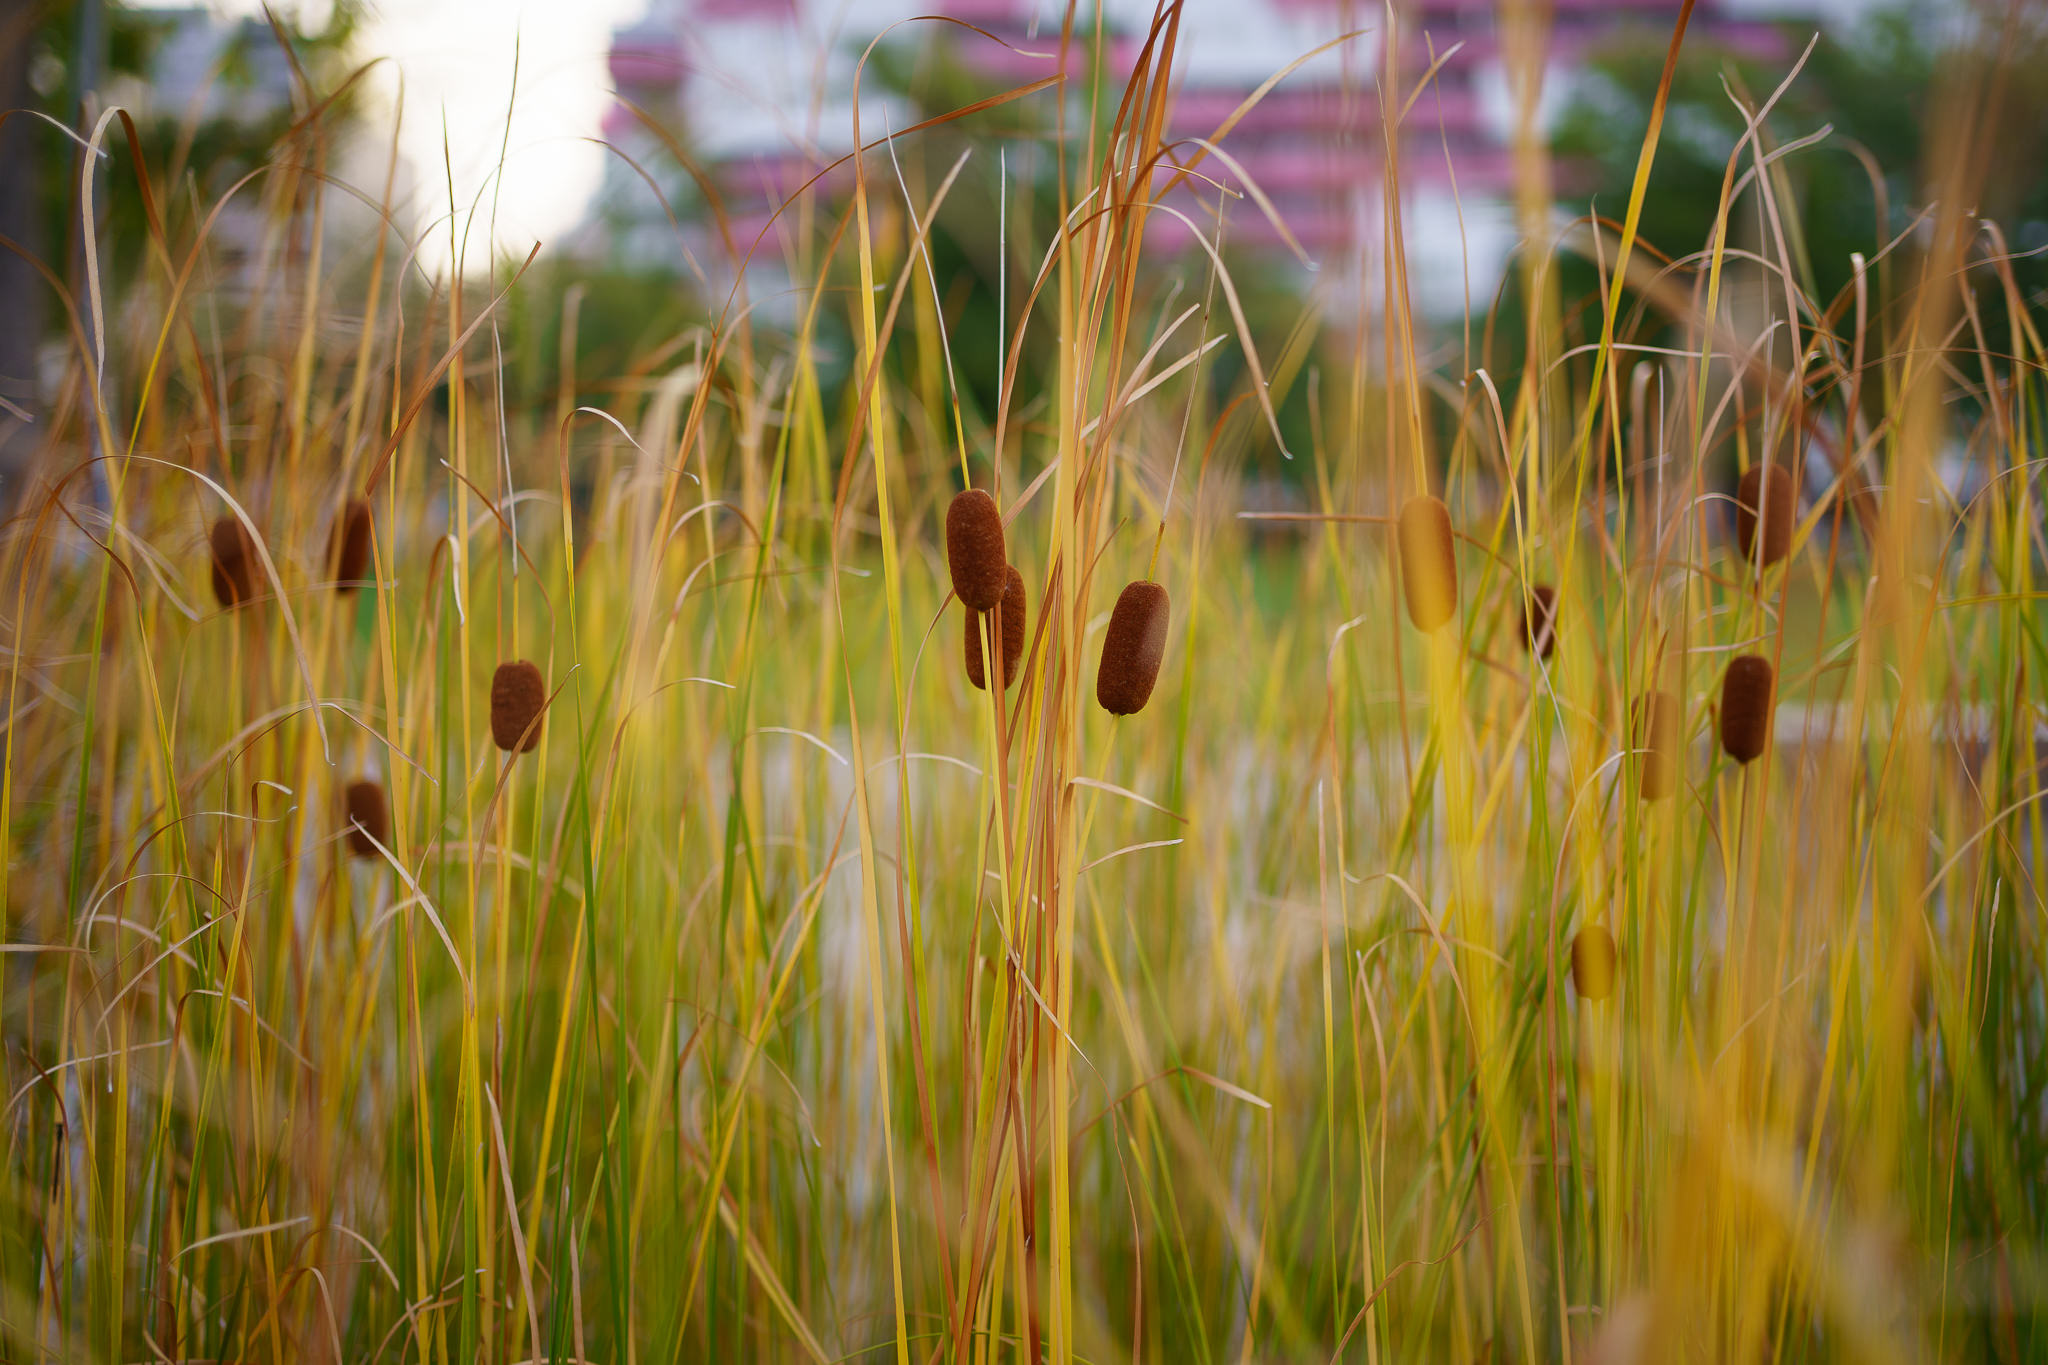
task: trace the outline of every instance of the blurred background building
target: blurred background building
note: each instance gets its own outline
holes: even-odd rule
[[[744,250],[766,228],[777,205],[851,146],[854,70],[865,42],[886,30],[921,63],[956,62],[992,93],[1051,74],[1063,8],[1051,0],[652,0],[644,17],[615,32],[609,67],[620,98],[605,120],[604,136],[642,168],[664,161],[651,119],[685,139],[723,194],[733,234]],[[1376,89],[1384,24],[1379,7],[1350,0],[1187,0],[1180,39],[1178,89],[1168,136],[1206,137],[1259,85],[1297,59],[1349,31],[1366,31],[1292,73],[1233,130],[1225,147],[1256,179],[1309,258],[1322,270],[1376,276],[1384,151]],[[1493,287],[1514,243],[1512,134],[1519,114],[1503,49],[1501,6],[1476,0],[1412,0],[1401,8],[1402,67],[1411,83],[1441,54],[1452,53],[1406,122],[1400,150],[1412,289],[1425,312],[1450,316]],[[1540,116],[1546,123],[1575,87],[1588,54],[1632,30],[1661,45],[1680,10],[1676,0],[1552,0]],[[609,163],[586,247],[625,266],[677,260],[677,230],[635,166],[618,157]],[[1696,6],[1687,45],[1713,45],[1764,61],[1784,55],[1786,17],[1841,23],[1865,5],[1708,0]],[[1107,0],[1111,80],[1128,74],[1153,14],[1150,0]],[[861,94],[863,138],[904,126],[922,115],[871,66]],[[1281,236],[1251,203],[1240,201],[1229,219],[1229,239],[1239,247],[1284,258]],[[1187,229],[1155,214],[1153,246],[1170,250]],[[937,23],[904,24],[916,14],[942,14],[984,31]],[[700,230],[691,245],[713,261],[719,254]],[[688,201],[692,188],[677,180],[674,193]]]
[[[275,0],[276,29],[252,0],[0,0],[0,108],[31,108],[84,135],[112,104],[133,111],[164,183],[177,183],[180,234],[223,205],[208,231],[204,287],[227,298],[266,251],[290,256],[307,201],[278,176],[243,177],[306,157],[283,140],[312,135],[335,186],[320,210],[338,261],[365,250],[394,150],[392,219],[421,285],[546,247],[533,287],[581,289],[584,333],[621,355],[719,302],[746,253],[752,298],[773,319],[794,221],[770,225],[777,206],[852,147],[855,69],[869,43],[887,34],[861,82],[864,139],[1054,73],[1063,0]],[[1427,319],[1516,326],[1494,295],[1521,234],[1513,204],[1517,128],[1552,155],[1557,220],[1622,205],[1679,0],[1544,0],[1541,100],[1525,125],[1512,81],[1526,47],[1506,26],[1509,0],[1399,0],[1400,67],[1410,88],[1439,54],[1450,54],[1406,119],[1399,149],[1409,290]],[[1645,207],[1644,240],[1681,249],[1701,241],[1742,122],[1729,89],[1768,93],[1817,30],[1823,39],[1773,121],[1829,140],[1786,170],[1801,203],[1818,293],[1841,288],[1851,259],[1903,231],[1926,173],[1920,109],[1942,49],[1931,29],[1972,11],[1959,0],[1698,0]],[[1261,83],[1344,33],[1361,32],[1293,69],[1225,140],[1299,242],[1306,269],[1252,201],[1233,201],[1224,242],[1275,301],[1311,283],[1345,303],[1378,295],[1386,157],[1378,94],[1386,14],[1365,0],[1184,0],[1169,137],[1205,137]],[[913,162],[975,152],[934,239],[993,298],[997,212],[1050,185],[1045,151],[1055,96],[1048,90],[917,142]],[[0,231],[81,291],[78,147],[49,123],[16,117],[0,127]],[[0,251],[0,491],[4,489],[74,348],[45,280],[22,256]],[[2032,290],[2048,240],[2048,186],[2034,150],[2016,145],[1983,213],[2009,226],[2022,286]],[[148,236],[118,128],[102,162],[96,227],[103,268],[141,268]],[[1106,91],[1129,72],[1154,10],[1153,0],[1103,0]],[[1151,215],[1146,255],[1172,268],[1189,250],[1189,230],[1168,214]],[[321,99],[346,91],[306,132],[294,58]],[[820,210],[844,204],[845,168],[823,177]],[[1210,209],[1184,187],[1172,204],[1200,225]],[[1077,56],[1068,98],[1078,110],[1086,58]],[[1213,157],[1203,170],[1227,182],[1233,173]],[[1855,147],[1884,173],[1875,186]],[[1560,270],[1592,272],[1564,252]]]
[[[117,107],[129,112],[189,172],[193,191],[211,187],[215,170],[253,165],[294,116],[292,62],[262,18],[229,16],[198,5],[137,9],[101,4],[69,5],[0,0],[0,109],[33,109],[87,136],[102,110]],[[55,390],[68,354],[46,283],[25,255],[0,250],[0,506],[36,445],[39,400]],[[80,254],[77,220],[80,149],[37,120],[12,116],[0,130],[0,232],[78,287]],[[248,193],[227,201],[209,234],[208,282],[231,291],[258,249],[264,222],[259,193]],[[113,153],[98,158],[100,216],[122,212],[104,174]],[[114,126],[107,143],[119,147],[122,133]]]

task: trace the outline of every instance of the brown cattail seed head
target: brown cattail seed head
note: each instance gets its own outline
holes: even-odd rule
[[[1737,523],[1738,543],[1745,560],[1754,560],[1760,530],[1762,547],[1761,564],[1767,567],[1783,559],[1789,551],[1798,514],[1797,489],[1791,473],[1782,465],[1757,465],[1745,472],[1739,483],[1737,497]]]
[[[1671,795],[1677,788],[1682,770],[1681,749],[1683,710],[1678,698],[1669,692],[1658,690],[1639,697],[1633,710],[1631,734],[1639,778],[1641,797],[1646,800],[1658,800]]]
[[[371,570],[371,509],[367,498],[355,497],[345,502],[331,529],[327,559],[338,593],[354,593]]]
[[[256,596],[256,549],[252,538],[238,517],[231,515],[215,520],[208,533],[211,561],[211,578],[213,590],[219,605],[224,608],[238,607]]]
[[[1571,947],[1571,968],[1574,988],[1581,998],[1589,1000],[1604,1000],[1611,994],[1615,975],[1617,952],[1613,936],[1601,925],[1588,925],[1575,934]]]
[[[1745,654],[1732,659],[1724,675],[1719,708],[1719,732],[1723,750],[1738,763],[1746,764],[1760,757],[1765,751],[1774,702],[1774,670],[1769,661],[1756,654]]]
[[[547,701],[546,685],[539,668],[529,661],[517,660],[500,664],[495,671],[491,689],[491,727],[493,739],[498,748],[506,752],[529,752],[538,746],[540,735],[539,719]]]
[[[350,852],[354,857],[367,858],[377,855],[379,844],[389,846],[389,812],[385,791],[378,782],[363,780],[348,784],[345,792],[346,840]]]
[[[1432,632],[1452,619],[1457,610],[1457,573],[1449,511],[1441,500],[1427,495],[1409,499],[1401,508],[1398,517],[1398,544],[1404,595],[1410,620],[1419,631]]]
[[[1005,591],[1007,567],[1003,521],[994,499],[984,490],[968,489],[954,496],[946,516],[946,538],[948,562],[955,594],[973,612],[994,610]]]
[[[999,643],[991,637],[989,645],[1000,657],[1005,691],[1014,684],[1025,644],[1027,611],[1025,585],[1021,574],[1013,567],[1008,567],[1000,606],[1001,636]],[[966,671],[970,682],[976,689],[985,689],[986,683],[983,662],[983,635],[991,633],[996,613],[981,613],[968,611],[964,631]]]
[[[1163,585],[1145,579],[1129,583],[1119,596],[1106,631],[1098,670],[1097,697],[1099,704],[1112,715],[1133,715],[1145,706],[1155,686],[1166,642],[1169,620],[1169,597]]]
[[[1539,657],[1547,660],[1552,654],[1555,642],[1557,603],[1556,588],[1547,584],[1537,584],[1529,589],[1523,617],[1523,642],[1528,650]]]

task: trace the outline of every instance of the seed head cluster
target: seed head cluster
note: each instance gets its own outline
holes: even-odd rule
[[[1014,684],[1025,645],[1027,616],[1026,590],[1021,573],[1013,567],[1007,567],[1004,590],[998,608],[993,612],[967,611],[963,635],[966,672],[971,685],[977,689],[985,689],[984,652],[985,637],[989,649],[1000,661],[1005,691]],[[1000,635],[995,635],[1000,620]]]
[[[983,612],[993,610],[1002,599],[1009,567],[1006,558],[1004,530],[1000,511],[993,497],[981,489],[967,489],[954,496],[946,515],[946,549],[954,593],[970,611]]]

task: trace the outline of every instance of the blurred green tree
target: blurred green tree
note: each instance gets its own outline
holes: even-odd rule
[[[1945,89],[1996,75],[2006,97],[2004,123],[1987,144],[1984,195],[1973,211],[2003,229],[2022,295],[2036,303],[2048,296],[2048,253],[2026,256],[2048,246],[2048,178],[2041,173],[2043,145],[2048,139],[2048,77],[2039,64],[2043,33],[1997,48],[1979,36],[1944,42],[1924,8],[1875,11],[1858,23],[1821,32],[1810,57],[1768,119],[1766,148],[1829,128],[1827,138],[1781,162],[1794,201],[1785,218],[1800,288],[1824,306],[1853,284],[1852,252],[1871,260],[1925,210],[1934,157],[1949,154],[1931,128]],[[1641,218],[1642,241],[1674,257],[1703,248],[1712,229],[1726,166],[1746,125],[1742,104],[1759,104],[1782,82],[1812,33],[1788,24],[1781,58],[1765,61],[1711,45],[1688,45],[1678,64]],[[1622,218],[1665,56],[1665,36],[1639,30],[1596,54],[1555,128],[1553,150],[1586,191],[1571,208]],[[2005,337],[2005,300],[1987,271],[1974,275],[1988,336]],[[1563,276],[1565,305],[1593,296],[1597,282],[1592,264],[1573,259]],[[1909,238],[1889,267],[1890,279],[1904,284],[1915,244]]]

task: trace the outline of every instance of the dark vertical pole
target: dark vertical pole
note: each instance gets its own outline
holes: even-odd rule
[[[10,249],[0,248],[0,510],[15,505],[40,434],[36,379],[37,353],[44,314],[44,282],[29,261]],[[20,113],[0,124],[0,233],[33,255],[39,251],[41,237],[38,139],[49,134]],[[41,8],[40,0],[0,0],[0,110],[26,110],[35,100],[29,85],[30,42]]]
[[[79,0],[79,21],[75,54],[74,125],[79,122],[87,95],[96,90],[101,54],[101,0]]]
[[[98,115],[94,106],[102,54],[102,0],[79,0],[77,40],[74,57],[74,96],[71,125],[84,138],[92,131],[85,121]],[[74,256],[72,278],[76,304],[90,350],[80,362],[91,366],[105,344],[94,316],[83,259],[88,234],[96,234],[96,224],[84,217],[82,195],[76,202],[80,235],[75,238],[79,255]],[[106,475],[95,458],[101,454],[98,423],[88,420],[85,424],[87,447],[94,460],[88,480],[96,505],[106,505]],[[81,187],[84,175],[98,176],[99,165],[85,165],[86,152],[80,147],[77,156]],[[105,385],[108,376],[98,373],[98,382]]]

